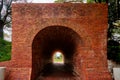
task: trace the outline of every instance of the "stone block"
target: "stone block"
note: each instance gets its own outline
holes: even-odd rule
[[[120,68],[113,68],[113,75],[115,80],[120,80]]]

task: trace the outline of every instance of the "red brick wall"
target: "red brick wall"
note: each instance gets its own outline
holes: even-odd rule
[[[63,4],[13,4],[12,7],[12,20],[13,18],[12,25],[13,30],[12,41],[12,60],[8,62],[2,63],[0,65],[2,66],[4,65],[8,67],[17,68],[27,68],[32,68],[34,62],[35,65],[37,59],[33,60],[32,57],[32,53],[33,49],[32,47],[33,41],[36,35],[42,30],[49,26],[49,27],[56,26],[62,26],[67,27],[77,33],[80,37],[82,41],[82,43],[77,43],[79,44],[76,49],[75,54],[73,54],[73,60],[74,70],[78,72],[80,79],[81,80],[111,80],[111,78],[107,68],[106,45],[107,43],[107,5],[103,4],[76,4],[67,3]],[[39,56],[39,60],[43,60]],[[21,70],[21,73],[25,73],[28,71],[22,72]],[[16,75],[18,75],[16,70]],[[26,76],[31,76],[30,74]],[[32,71],[33,75],[34,71]],[[24,76],[27,74],[23,74]],[[17,77],[16,79],[13,80],[17,80]],[[28,80],[27,77],[26,80]]]

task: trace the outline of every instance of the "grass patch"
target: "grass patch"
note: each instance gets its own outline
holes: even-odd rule
[[[0,38],[0,63],[2,61],[6,61],[11,59],[11,42],[8,42]]]
[[[63,59],[61,58],[57,59],[59,58],[54,58],[54,62],[59,63],[63,62]]]

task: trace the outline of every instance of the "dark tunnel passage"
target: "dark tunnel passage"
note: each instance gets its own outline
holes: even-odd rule
[[[32,48],[32,69],[31,80],[43,80],[41,79],[37,79],[42,76],[45,77],[52,75],[59,76],[61,77],[66,75],[70,75],[72,76],[74,71],[72,70],[74,70],[73,59],[74,55],[76,52],[77,47],[80,43],[81,45],[81,39],[77,33],[71,29],[66,27],[60,26],[49,26],[51,27],[47,27],[41,30],[35,37],[33,41]],[[62,53],[64,56],[64,64],[54,64],[52,60],[53,55],[55,51],[62,51]]]

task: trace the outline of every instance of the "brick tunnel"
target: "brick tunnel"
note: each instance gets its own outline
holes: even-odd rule
[[[0,63],[0,66],[6,66],[7,68],[8,80],[112,80],[111,76],[108,70],[107,65],[106,49],[107,45],[107,30],[108,22],[107,17],[108,9],[106,4],[84,4],[76,3],[72,4],[72,3],[59,4],[53,3],[54,4],[50,3],[51,4],[13,4],[12,7],[12,23],[13,27],[12,31],[12,59],[9,61]],[[60,51],[64,57],[64,64],[56,64],[53,62],[54,52],[57,52],[55,51]],[[8,72],[10,71],[11,73]]]
[[[59,79],[63,80],[63,78],[66,79],[73,80],[73,78],[76,78],[77,74],[75,73],[78,73],[74,71],[74,59],[73,59],[75,54],[77,54],[77,48],[81,43],[82,41],[80,37],[76,32],[69,28],[61,26],[50,26],[43,29],[39,32],[38,33],[35,37],[33,41],[32,50],[32,71],[31,80],[59,80]],[[53,53],[56,51],[62,51],[62,54],[64,55],[65,61],[64,59],[64,64],[54,64],[52,60]]]

